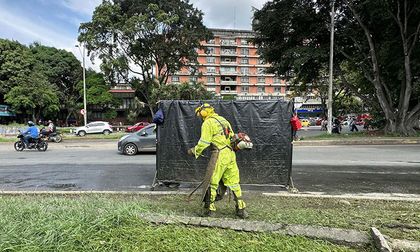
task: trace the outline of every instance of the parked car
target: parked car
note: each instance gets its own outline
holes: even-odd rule
[[[134,133],[128,134],[120,138],[118,142],[118,152],[128,155],[134,155],[140,152],[152,151],[156,151],[156,124],[150,124],[142,129]]]
[[[303,127],[307,127],[311,125],[310,121],[307,119],[300,119],[302,126]]]
[[[80,136],[84,136],[87,134],[103,134],[107,135],[113,132],[112,127],[108,122],[99,121],[95,121],[95,122],[88,123],[86,126],[78,127],[72,130],[73,133]]]
[[[146,126],[150,124],[147,122],[139,122],[132,126],[129,126],[126,128],[126,132],[135,132],[140,130],[144,128]]]

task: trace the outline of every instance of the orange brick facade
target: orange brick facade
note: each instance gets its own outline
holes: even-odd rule
[[[210,41],[202,41],[203,49],[198,49],[198,55],[199,69],[195,74],[192,70],[186,68],[169,77],[169,83],[175,84],[185,82],[190,82],[195,81],[204,83],[208,91],[213,91],[219,96],[233,96],[237,99],[285,99],[287,88],[285,81],[272,74],[266,73],[266,69],[270,66],[262,61],[258,55],[256,46],[247,42],[254,36],[252,31],[215,29],[211,29],[214,35],[214,39]]]

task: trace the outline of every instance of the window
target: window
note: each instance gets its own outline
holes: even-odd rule
[[[179,82],[180,81],[179,76],[172,76],[172,82]]]
[[[247,58],[242,58],[241,60],[241,64],[249,64],[249,59]]]
[[[247,48],[241,48],[241,55],[249,55],[249,49]]]
[[[197,82],[197,77],[195,76],[190,76],[189,78],[190,82]]]
[[[260,85],[257,89],[257,92],[262,93],[266,92],[265,91],[265,87],[261,86]]]
[[[274,87],[274,92],[280,93],[281,92],[281,88],[279,87]]]
[[[241,92],[247,92],[245,93],[249,92],[249,87],[248,86],[245,86],[241,87]]]
[[[258,83],[265,83],[265,77],[258,77]]]
[[[207,77],[207,83],[215,83],[215,77]]]
[[[247,39],[241,39],[241,45],[248,45],[248,43]]]
[[[215,63],[216,59],[215,61],[215,57],[206,57],[207,63]]]
[[[280,83],[280,78],[278,77],[274,77],[273,80],[274,83]]]
[[[249,77],[245,76],[242,76],[241,78],[241,82],[244,83],[249,83]]]
[[[258,64],[262,65],[266,64],[264,60],[265,59],[259,58],[258,60]]]
[[[207,41],[207,44],[215,44],[215,40],[213,39],[211,39]]]
[[[241,74],[249,74],[249,68],[247,67],[242,67],[240,68]]]
[[[258,75],[259,74],[265,74],[265,68],[257,68]]]
[[[215,48],[213,47],[207,47],[206,50],[206,54],[215,54]]]
[[[216,73],[216,67],[207,67],[207,73]]]

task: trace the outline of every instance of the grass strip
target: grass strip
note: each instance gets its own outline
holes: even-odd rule
[[[237,232],[229,230],[205,228],[197,228],[180,225],[153,225],[142,220],[137,217],[139,212],[161,212],[174,213],[172,207],[179,206],[176,212],[180,211],[186,214],[194,214],[195,209],[184,208],[183,206],[196,204],[187,204],[178,196],[153,197],[131,196],[112,196],[86,195],[81,196],[0,196],[0,251],[374,251],[372,247],[360,248],[352,248],[332,244],[326,241],[308,239],[303,237],[290,237],[278,234]]]
[[[150,196],[130,195],[34,196],[26,196],[0,196],[0,240],[5,242],[0,243],[0,250],[25,250],[40,251],[44,248],[51,250],[95,250],[110,251],[114,250],[147,251],[149,247],[155,251],[223,251],[227,250],[236,251],[246,248],[247,251],[347,251],[351,248],[336,246],[323,241],[310,240],[300,237],[288,237],[277,234],[258,234],[241,232],[237,233],[226,230],[197,228],[173,225],[157,226],[144,222],[137,218],[139,212],[196,216],[201,212],[201,206],[196,202],[186,202],[183,195]],[[341,199],[274,197],[263,196],[253,193],[247,193],[244,197],[248,205],[251,220],[255,220],[289,224],[300,224],[351,229],[367,232],[371,226],[377,227],[384,234],[396,239],[404,239],[420,241],[420,229],[414,228],[420,225],[419,202],[353,199],[345,201]],[[217,204],[217,218],[234,218],[234,203],[225,199]],[[363,250],[370,250],[370,248],[359,248]],[[218,244],[212,248],[211,244]]]

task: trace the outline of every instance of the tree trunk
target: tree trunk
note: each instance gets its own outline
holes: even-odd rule
[[[401,115],[396,115],[394,116],[394,120],[387,119],[387,121],[384,129],[386,134],[395,134],[403,136],[411,136],[416,134],[416,132],[414,129],[415,124],[415,120],[411,120],[404,118],[403,120]]]

